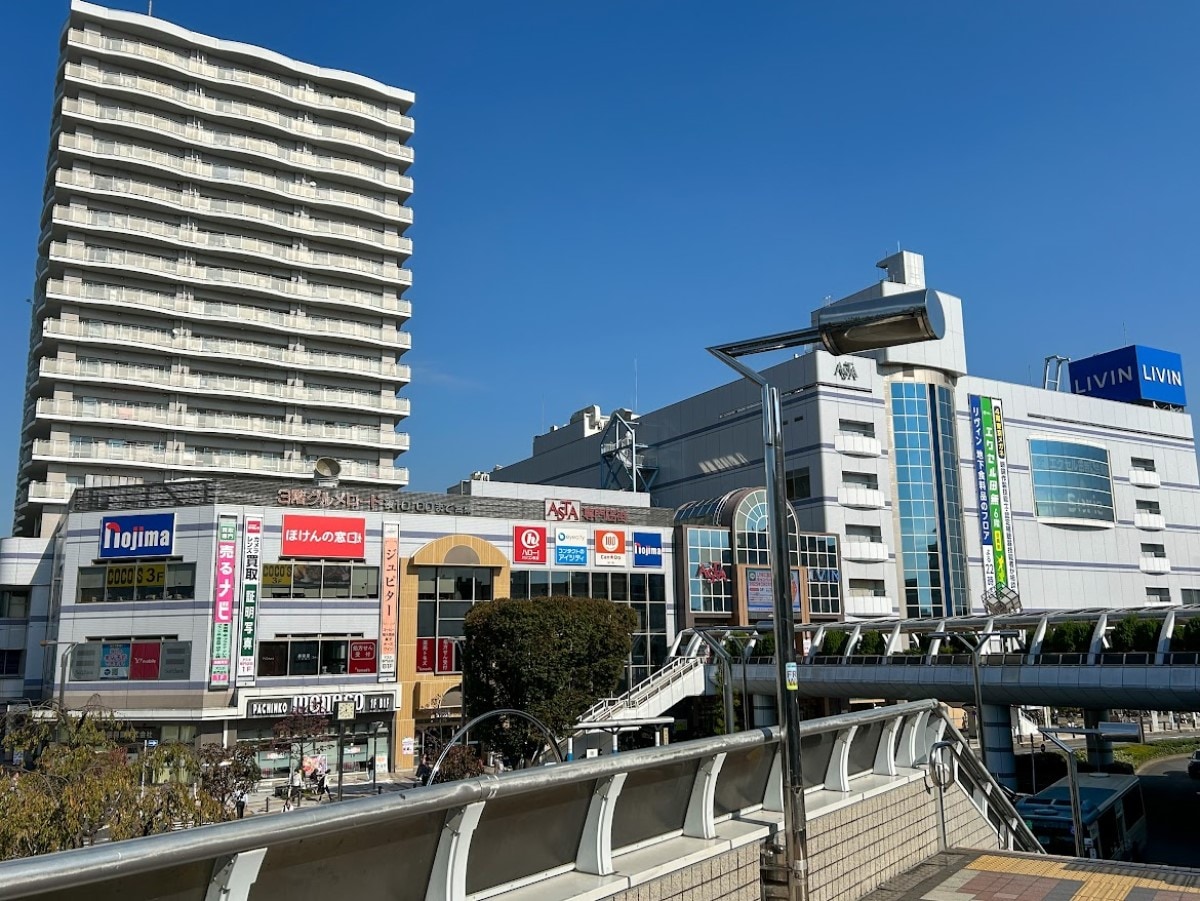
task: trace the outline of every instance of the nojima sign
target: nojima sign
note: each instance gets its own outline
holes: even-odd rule
[[[174,513],[103,517],[101,526],[99,545],[99,559],[135,558],[164,556],[170,556],[173,552],[174,524]]]
[[[1069,368],[1072,391],[1077,394],[1124,402],[1143,404],[1160,403],[1183,407],[1187,403],[1180,354],[1138,345],[1134,345],[1081,360],[1070,361]]]

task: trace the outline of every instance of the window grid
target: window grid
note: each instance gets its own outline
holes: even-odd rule
[[[733,611],[733,583],[729,574],[732,561],[729,530],[722,528],[689,527],[685,529],[688,560],[688,583],[689,605],[692,612],[717,613],[728,613]]]
[[[1031,474],[1034,492],[1035,512],[1038,517],[1087,520],[1110,523],[1115,522],[1115,515],[1108,452],[1103,447],[1055,440],[1030,438]]]

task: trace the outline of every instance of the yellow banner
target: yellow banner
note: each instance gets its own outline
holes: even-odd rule
[[[276,563],[274,564],[265,564],[262,568],[262,581],[264,586],[290,586],[292,583],[292,563],[284,564]]]
[[[107,569],[106,584],[108,588],[133,587],[156,587],[164,585],[165,581],[166,565],[162,563],[145,563],[143,564],[110,564]]]

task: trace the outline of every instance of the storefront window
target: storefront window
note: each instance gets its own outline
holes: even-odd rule
[[[260,641],[258,645],[258,661],[257,672],[260,677],[281,676],[341,675],[350,672],[350,645],[372,644],[373,640],[342,635],[338,636],[307,636]]]
[[[258,676],[286,676],[288,672],[288,643],[275,641],[260,641],[258,647]]]
[[[494,572],[482,567],[420,567],[418,571],[418,623],[417,634],[419,671],[458,672],[458,654],[454,642],[463,637],[463,620],[474,604],[492,600],[494,589]],[[422,669],[422,660],[427,661],[430,669]]]
[[[77,602],[82,603],[120,602],[191,599],[195,598],[195,563],[155,561],[127,562],[122,561],[93,566],[79,567],[77,578]]]
[[[733,611],[733,582],[730,571],[731,563],[730,534],[728,529],[718,528],[686,527],[685,532],[688,557],[688,585],[690,609],[695,612],[718,613],[728,613]]]
[[[320,643],[321,653],[321,674],[343,674],[347,673],[348,640],[324,640]]]
[[[319,666],[319,642],[312,640],[292,641],[289,646],[289,675],[317,675]]]

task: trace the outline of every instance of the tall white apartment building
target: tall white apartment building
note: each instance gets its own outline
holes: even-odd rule
[[[396,393],[409,382],[409,369],[397,360],[410,346],[407,302],[411,179],[412,93],[351,73],[304,64],[259,47],[196,34],[153,17],[116,11],[74,0],[61,43],[40,238],[15,515],[15,534],[51,534],[76,486],[133,484],[229,474],[276,476],[292,484],[324,456],[338,460],[344,484],[405,487],[408,471],[394,464],[409,438],[396,430],[410,405]]]

